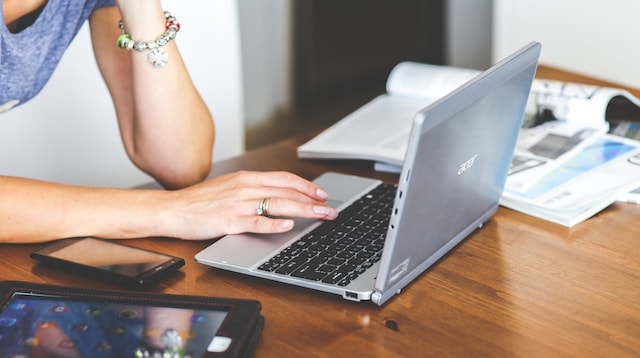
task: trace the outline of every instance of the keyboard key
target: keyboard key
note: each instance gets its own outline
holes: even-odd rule
[[[389,184],[382,184],[341,212],[336,220],[324,222],[311,232],[259,267],[260,270],[274,272],[315,281],[320,281],[331,284],[346,286],[360,274],[380,260],[389,219],[396,190],[396,186]]]

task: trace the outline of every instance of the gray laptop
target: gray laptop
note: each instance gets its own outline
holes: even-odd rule
[[[397,186],[371,179],[335,173],[327,173],[314,180],[330,193],[330,203],[340,211],[338,220],[325,222],[298,220],[294,231],[284,234],[259,235],[247,234],[225,236],[197,254],[195,258],[200,263],[218,268],[335,294],[354,301],[370,300],[380,306],[395,295],[494,215],[497,210],[516,142],[541,48],[540,43],[529,44],[418,113],[414,119],[405,160]],[[389,205],[384,204],[385,196],[390,196]],[[345,218],[346,225],[339,224]]]

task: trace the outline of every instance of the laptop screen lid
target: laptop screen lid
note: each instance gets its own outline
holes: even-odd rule
[[[418,113],[415,117],[404,164],[398,185],[398,190],[372,300],[379,305],[383,304],[490,218],[497,210],[520,128],[541,48],[539,43],[532,42]]]

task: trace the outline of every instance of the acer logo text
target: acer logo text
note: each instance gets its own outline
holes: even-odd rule
[[[460,175],[473,166],[475,161],[478,156],[477,154],[475,155],[462,164],[461,164],[457,173],[459,175]]]

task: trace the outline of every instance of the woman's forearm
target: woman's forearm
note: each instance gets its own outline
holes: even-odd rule
[[[155,68],[148,60],[150,50],[140,51],[117,48],[115,39],[121,34],[117,24],[121,17],[124,31],[135,41],[153,42],[166,31],[166,21],[159,0],[134,1],[117,1],[119,10],[96,11],[90,20],[96,56],[106,82],[114,99],[122,136],[128,155],[137,166],[154,177],[166,187],[175,188],[183,187],[202,180],[210,169],[214,136],[213,120],[207,107],[197,91],[188,73],[177,46],[181,34],[161,48],[168,54],[168,63],[162,68]]]
[[[74,236],[95,236],[109,238],[130,238],[151,236],[153,231],[162,231],[155,214],[161,211],[163,191],[93,188],[58,184],[28,179],[0,176],[0,242],[40,242]]]

